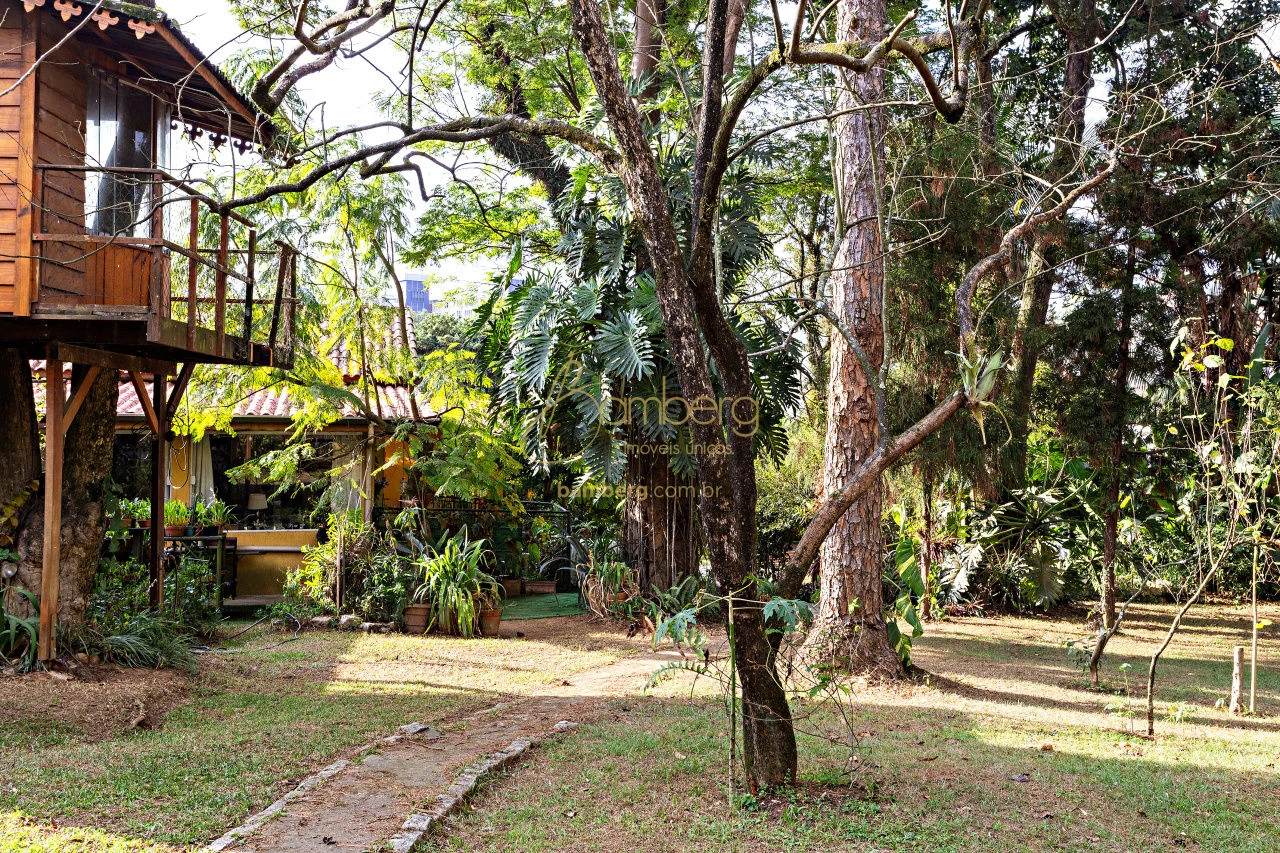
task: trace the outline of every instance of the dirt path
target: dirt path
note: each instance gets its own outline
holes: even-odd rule
[[[354,762],[338,762],[302,785],[299,790],[245,825],[249,832],[232,831],[206,849],[266,853],[328,853],[377,850],[400,831],[408,815],[428,809],[454,782],[460,770],[524,738],[548,735],[559,721],[584,721],[607,699],[640,692],[648,676],[663,662],[680,659],[674,651],[633,656],[610,665],[577,673],[533,696],[476,713],[457,724],[392,736]]]

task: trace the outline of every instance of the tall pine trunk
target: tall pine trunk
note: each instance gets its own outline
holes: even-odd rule
[[[850,507],[821,546],[819,610],[806,649],[809,656],[826,664],[893,677],[903,674],[902,663],[889,641],[884,614],[882,583],[884,540],[881,524],[881,487],[877,484]],[[884,354],[884,249],[880,227],[880,194],[885,168],[885,117],[882,107],[843,114],[836,121],[839,196],[843,199],[842,220],[849,224],[837,248],[831,277],[832,309],[842,325],[854,334],[875,370],[879,370]],[[873,381],[839,332],[831,334],[827,402],[827,425],[822,480],[823,494],[837,493],[876,446],[879,437]],[[837,39],[852,42],[884,38],[889,17],[884,0],[842,0],[838,10]],[[837,111],[884,100],[885,70],[878,66],[865,74],[842,73]]]

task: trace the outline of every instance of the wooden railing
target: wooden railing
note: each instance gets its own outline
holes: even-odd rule
[[[259,246],[256,225],[238,212],[218,210],[213,201],[190,184],[160,170],[41,164],[37,168],[37,204],[33,219],[38,260],[38,302],[43,310],[108,315],[146,314],[149,319],[182,322],[186,329],[186,349],[236,361],[252,361],[254,344],[268,347],[271,363],[291,363],[296,299],[297,250],[279,240],[267,249]],[[99,196],[123,200],[98,210],[84,201],[91,176],[98,176]],[[261,278],[274,279],[274,292],[264,294],[258,285]]]

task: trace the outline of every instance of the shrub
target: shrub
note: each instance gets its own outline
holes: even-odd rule
[[[178,667],[194,673],[196,664],[191,637],[180,623],[169,616],[142,610],[115,621],[108,628],[96,623],[87,623],[75,632],[72,639],[72,648],[123,666],[157,668]]]
[[[3,596],[0,594],[0,665],[16,667],[20,672],[30,671],[35,662],[37,653],[39,600],[28,590],[17,590],[18,594],[26,599],[33,612],[32,616],[23,619],[5,609]]]

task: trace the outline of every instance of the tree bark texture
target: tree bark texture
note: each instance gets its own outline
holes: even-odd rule
[[[0,508],[22,501],[12,522],[0,526],[0,547],[15,551],[22,525],[34,507],[39,512],[40,503],[31,484],[41,479],[41,460],[31,372],[29,362],[25,355],[14,349],[2,349],[0,353],[0,400],[6,401],[0,408],[0,445],[5,449],[0,455]],[[16,594],[17,585],[4,585],[4,598],[0,603],[8,611],[26,615],[28,610],[25,600]]]
[[[112,466],[117,398],[117,376],[115,371],[103,370],[99,374],[66,434],[64,454],[58,621],[59,626],[77,625],[83,621],[98,566],[105,522],[104,505],[105,484]],[[42,565],[43,508],[35,504],[20,527],[18,540],[19,570],[15,579],[20,587],[36,592],[41,589]],[[77,365],[74,369],[76,380],[85,368]],[[15,442],[25,441],[24,435],[11,436]],[[29,422],[35,423],[33,408]]]
[[[881,486],[877,483],[853,503],[832,529],[821,549],[820,604],[805,652],[813,661],[891,677],[903,674],[902,664],[887,635],[882,587],[884,541],[881,519]],[[851,330],[868,357],[872,369],[878,371],[884,356],[883,285],[883,244],[879,226],[880,178],[884,173],[884,109],[870,109],[840,116],[835,122],[839,149],[837,175],[849,225],[836,251],[831,279],[831,306],[841,325]],[[845,339],[837,333],[831,336],[822,491],[825,496],[841,491],[861,463],[876,449],[879,436],[874,387],[879,378],[868,374]],[[843,41],[882,38],[888,30],[885,0],[845,0],[838,8],[837,38]],[[864,74],[846,74],[837,96],[837,111],[884,99],[885,71],[879,66]]]
[[[667,194],[637,108],[627,91],[596,0],[569,0],[573,30],[623,159],[620,175],[651,257],[659,304],[679,385],[687,399],[718,398],[703,342],[716,362],[725,395],[752,398],[753,387],[745,347],[722,315],[710,259],[695,257],[689,268],[667,202]],[[707,448],[728,445],[728,453],[698,453],[697,458],[701,516],[712,568],[720,589],[754,598],[756,488],[753,437],[723,432],[717,424],[692,424],[693,441]],[[739,668],[744,705],[743,726],[744,757],[750,785],[755,789],[794,782],[797,765],[795,734],[786,693],[778,677],[760,609],[748,609],[735,619],[734,649]],[[724,48],[725,0],[711,0],[707,20],[707,55],[719,58]],[[703,81],[705,102],[700,121],[714,130],[719,120],[721,90],[718,62]],[[704,131],[695,160],[695,206],[701,198],[700,174],[708,156]]]
[[[655,588],[665,591],[697,571],[700,540],[696,517],[697,485],[695,480],[682,476],[671,468],[668,455],[661,453],[665,445],[634,434],[629,440],[625,477],[626,496],[622,529],[622,542],[625,559],[636,575],[640,591],[645,595]]]

